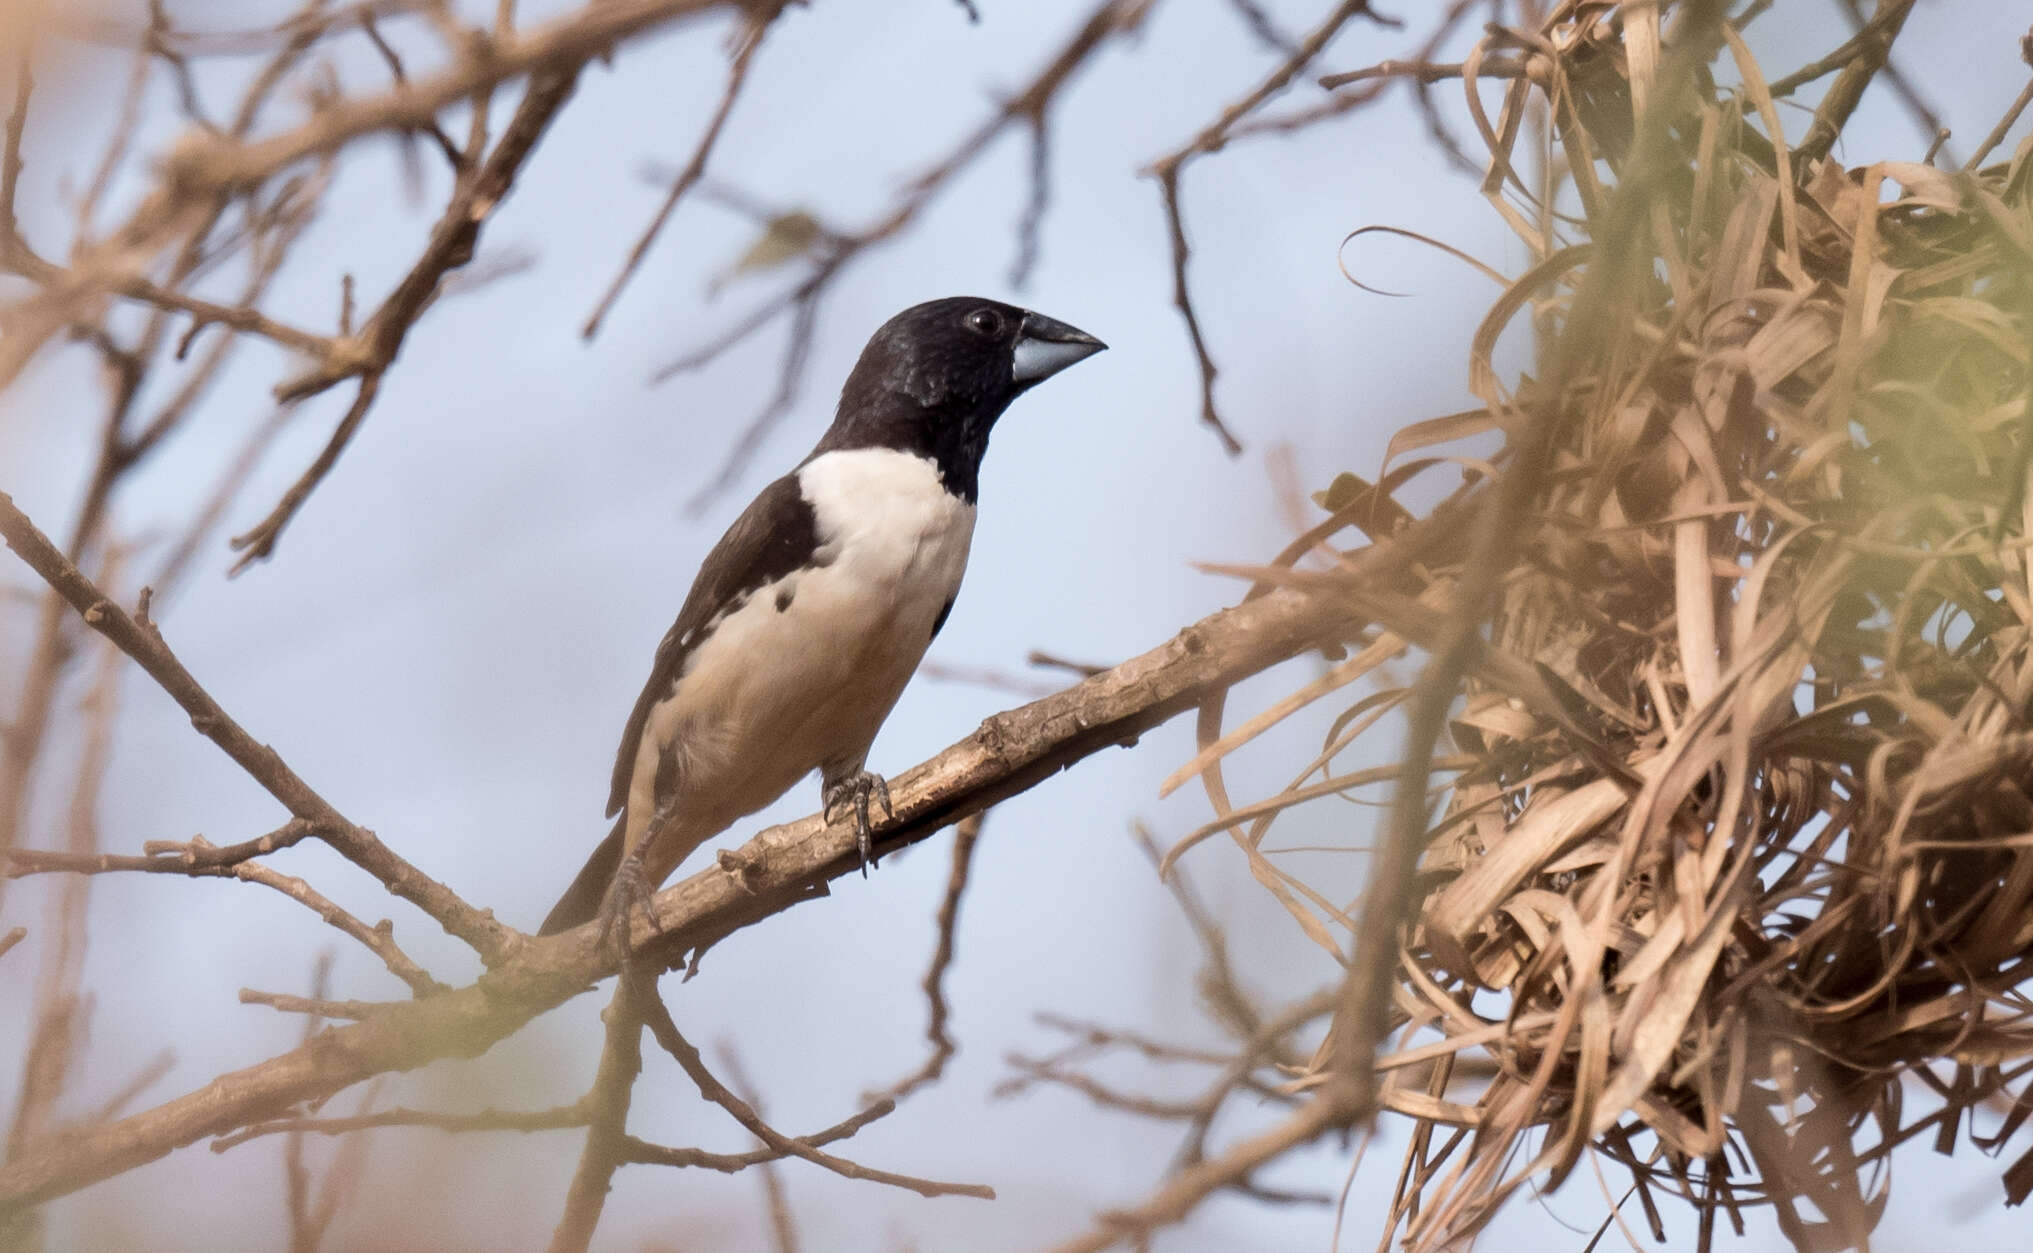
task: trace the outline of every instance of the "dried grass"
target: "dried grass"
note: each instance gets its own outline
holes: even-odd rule
[[[1373,686],[1392,656],[1433,644],[1480,578],[1496,606],[1429,778],[1435,813],[1394,983],[1395,1055],[1385,1056],[1381,1102],[1415,1124],[1383,1240],[1445,1248],[1475,1230],[1527,1179],[1557,1183],[1587,1158],[1658,1240],[1674,1197],[1697,1210],[1704,1249],[1720,1217],[1768,1204],[1801,1249],[1864,1244],[1886,1198],[1892,1147],[1920,1135],[1996,1153],[2033,1112],[2033,142],[2005,160],[1950,172],[1914,160],[1849,169],[1824,158],[1883,54],[1865,50],[1820,70],[1840,73],[1794,151],[1781,132],[1773,91],[1793,92],[1802,73],[1773,80],[1735,30],[1714,27],[1716,58],[1676,84],[1674,50],[1694,37],[1663,25],[1699,6],[1569,2],[1533,32],[1490,31],[1459,70],[1488,156],[1485,191],[1535,263],[1499,299],[1475,339],[1470,384],[1485,408],[1412,425],[1391,457],[1492,429],[1504,432],[1497,474],[1531,476],[1520,535],[1496,577],[1453,554],[1421,557],[1394,588],[1291,568],[1343,526],[1376,524],[1387,491],[1443,461],[1379,474],[1383,498],[1353,476],[1323,502],[1336,518],[1253,576],[1339,592],[1374,625],[1315,683],[1225,733],[1218,707],[1201,722],[1202,751],[1173,781],[1199,776],[1219,818],[1175,849],[1227,831],[1308,934],[1340,957],[1350,919],[1258,846],[1290,805],[1389,780],[1334,763],[1411,690]],[[1278,719],[1323,700],[1348,701],[1317,757],[1282,794],[1232,806],[1220,760]],[[1525,377],[1506,389],[1490,363],[1497,338],[1521,313],[1544,344],[1538,379],[1564,378],[1557,397]],[[1592,277],[1610,303],[1591,312],[1603,333],[1567,335]],[[2008,1200],[2033,1192],[2033,1152],[2004,1171]],[[1874,30],[1894,39],[1911,3],[1883,3]],[[1517,451],[1535,422],[1550,455],[1525,465]],[[1465,457],[1469,506],[1495,493]]]

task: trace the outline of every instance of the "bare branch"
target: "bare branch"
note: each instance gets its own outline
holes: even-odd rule
[[[193,878],[230,878],[269,887],[311,910],[323,921],[367,948],[419,997],[449,990],[409,958],[393,940],[391,923],[385,920],[371,927],[343,909],[299,877],[286,875],[253,858],[319,833],[311,824],[293,822],[267,836],[222,850],[198,837],[188,844],[169,845],[170,853],[153,844],[149,854],[139,857],[95,853],[8,849],[6,877],[14,878],[43,873],[71,873],[85,876],[121,871],[167,874]]]
[[[1201,421],[1212,429],[1231,455],[1239,454],[1244,448],[1221,419],[1214,400],[1214,382],[1219,370],[1211,356],[1192,301],[1186,271],[1190,250],[1182,220],[1178,186],[1179,166],[1173,165],[1158,172],[1171,245],[1174,304],[1185,322],[1201,375]]]
[[[254,186],[288,165],[309,156],[332,152],[356,136],[387,130],[401,130],[429,124],[440,110],[502,83],[541,71],[573,66],[625,40],[671,22],[720,8],[739,7],[731,0],[597,0],[525,32],[513,32],[478,42],[456,63],[435,74],[411,79],[380,95],[333,103],[296,128],[260,141],[242,143],[189,134],[170,155],[165,170],[168,193],[229,192]],[[143,222],[159,214],[160,204],[153,198],[138,209],[134,219]]]
[[[864,1096],[865,1103],[887,1099],[900,1101],[923,1086],[937,1081],[957,1047],[946,1032],[949,1010],[943,991],[943,981],[954,955],[959,904],[968,882],[974,850],[986,815],[978,811],[955,824],[952,866],[936,920],[938,938],[931,963],[921,983],[929,1006],[926,1037],[932,1047],[926,1061],[917,1069],[882,1092]]]
[[[241,554],[228,572],[237,575],[254,562],[268,558],[283,531],[315,489],[331,471],[357,431],[378,393],[382,374],[379,370],[361,376],[355,397],[320,453],[285,493],[268,515],[254,527],[231,538],[230,547]]]
[[[662,1009],[653,977],[624,968],[606,1014],[605,1040],[594,1084],[580,1102],[588,1129],[585,1144],[567,1195],[565,1208],[549,1244],[550,1253],[581,1253],[589,1247],[616,1170],[625,1162],[623,1147],[633,1086],[642,1066],[640,1039],[649,1004]]]
[[[237,997],[242,1004],[264,1005],[280,1012],[305,1014],[316,1017],[355,1021],[367,1019],[388,1008],[391,1002],[378,1002],[309,998],[291,994],[271,993],[242,987]]]
[[[688,1168],[703,1168],[725,1173],[732,1173],[769,1162],[780,1160],[788,1154],[769,1147],[740,1154],[719,1154],[696,1149],[661,1146],[628,1137],[624,1146],[625,1159],[632,1163]],[[851,1137],[863,1127],[894,1112],[896,1105],[894,1101],[883,1100],[875,1103],[837,1124],[799,1139],[801,1143],[817,1147]]]
[[[770,1148],[820,1166],[846,1178],[879,1183],[908,1190],[926,1197],[957,1195],[994,1199],[994,1190],[983,1185],[947,1183],[874,1169],[826,1153],[809,1144],[783,1135],[766,1124],[749,1105],[718,1081],[707,1069],[698,1051],[681,1035],[660,998],[649,998],[644,1005],[644,1020],[660,1045],[676,1059],[706,1099],[726,1110],[736,1121]]]
[[[573,61],[534,76],[506,130],[475,176],[461,181],[435,225],[423,253],[356,334],[350,346],[330,353],[316,369],[276,387],[277,399],[287,401],[314,395],[350,377],[375,375],[387,368],[395,359],[410,328],[434,300],[446,275],[472,261],[483,225],[509,193],[520,170],[576,87],[579,65]]]
[[[697,517],[713,500],[739,480],[740,476],[777,422],[791,409],[802,386],[816,332],[819,302],[827,279],[839,264],[832,261],[802,287],[793,302],[794,313],[774,395],[737,435],[714,477],[693,494],[687,503],[687,512]]]
[[[261,1122],[213,1140],[209,1147],[219,1154],[249,1141],[271,1135],[301,1133],[335,1136],[382,1128],[399,1127],[430,1129],[453,1134],[500,1131],[531,1132],[585,1127],[589,1116],[583,1102],[539,1111],[498,1111],[490,1109],[466,1114],[399,1108],[342,1117],[320,1118],[287,1118]]]
[[[1794,150],[1795,168],[1804,173],[1829,151],[1873,78],[1885,67],[1890,48],[1914,6],[1916,0],[1879,0],[1874,16],[1849,44],[1834,56],[1842,60],[1842,71],[1819,105],[1808,131]]]
[[[799,1243],[795,1221],[776,1161],[767,1161],[758,1166],[777,1253],[797,1253]],[[731,1090],[752,1106],[758,1118],[766,1117],[755,1087],[746,1075],[732,1047],[723,1043],[720,1049],[721,1060],[729,1075]]]
[[[372,13],[362,13],[359,18],[359,26],[388,66],[395,83],[404,84],[408,81],[406,68],[400,56],[381,33]],[[438,145],[448,164],[455,173],[464,173],[467,164],[465,155],[433,117],[422,128]]]
[[[271,555],[283,530],[337,462],[377,398],[382,376],[399,352],[410,329],[439,294],[447,274],[471,262],[483,224],[508,193],[519,170],[576,87],[578,67],[575,63],[534,76],[506,131],[475,177],[460,180],[424,251],[358,333],[327,347],[315,369],[276,388],[277,398],[287,404],[314,395],[352,376],[360,379],[356,396],[325,447],[260,524],[233,539],[232,546],[242,554],[232,567],[234,574]]]
[[[1174,304],[1184,320],[1201,374],[1202,394],[1201,418],[1232,456],[1240,453],[1243,447],[1219,416],[1214,397],[1214,382],[1218,373],[1192,301],[1186,270],[1190,249],[1183,222],[1180,195],[1180,175],[1184,165],[1195,156],[1220,149],[1234,125],[1284,89],[1349,21],[1360,15],[1385,26],[1397,24],[1370,11],[1367,0],[1344,0],[1253,90],[1227,108],[1186,145],[1152,163],[1149,171],[1159,182],[1171,243]]]
[[[1256,0],[1229,0],[1230,6],[1255,38],[1267,48],[1289,55],[1296,51],[1296,45],[1291,36],[1279,28],[1275,22]]]
[[[316,825],[297,818],[253,840],[226,846],[212,845],[200,835],[189,841],[149,841],[142,856],[19,849],[7,851],[9,878],[44,873],[94,874],[121,871],[199,876],[213,874],[252,858],[288,848],[317,833]]]
[[[14,102],[5,123],[4,152],[0,152],[0,260],[11,265],[16,254],[22,248],[16,213],[16,194],[23,165],[21,147],[34,85],[31,60],[32,44],[25,40],[17,58]]]
[[[631,249],[622,266],[582,327],[581,338],[591,340],[685,194],[698,183],[735,103],[745,84],[751,63],[769,27],[782,10],[782,0],[773,0],[763,11],[747,20],[740,42],[730,62],[727,83],[719,103],[685,166],[672,182],[661,205]]]
[[[1019,291],[1026,287],[1040,255],[1040,235],[1050,196],[1050,134],[1043,115],[1029,118],[1029,179],[1030,193],[1018,225],[1018,245],[1009,276],[1010,285]]]
[[[329,1029],[315,1046],[277,1056],[109,1126],[41,1146],[34,1155],[0,1165],[0,1209],[32,1204],[114,1175],[196,1140],[224,1134],[342,1090],[369,1076],[483,1048],[612,971],[592,926],[542,943],[495,942],[495,969],[482,984],[427,999],[395,1004],[366,1022]],[[886,851],[924,838],[1109,746],[1125,743],[1241,679],[1346,630],[1345,613],[1331,597],[1279,590],[1200,621],[1160,647],[1054,695],[988,719],[976,733],[892,782],[896,816],[878,835]],[[708,866],[660,893],[632,943],[671,959],[814,896],[812,885],[853,873],[858,863],[852,821],[829,827],[815,817],[762,832],[741,847],[742,874]],[[1459,530],[1459,513],[1443,510],[1405,530],[1392,544],[1350,559],[1352,569],[1381,580]],[[98,624],[176,691],[188,680],[110,604]],[[103,603],[45,555],[46,541],[27,542],[10,503],[0,510],[0,532],[87,609]],[[275,768],[248,745],[229,738],[237,761],[243,753],[265,779]]]
[[[1331,1130],[1349,1125],[1369,1113],[1366,1103],[1353,1083],[1338,1079],[1318,1090],[1300,1109],[1285,1121],[1177,1175],[1146,1202],[1132,1209],[1105,1213],[1093,1233],[1057,1246],[1053,1253],[1096,1253],[1120,1243],[1141,1241],[1157,1228],[1179,1222],[1210,1194],[1245,1181],[1261,1166]]]
[[[351,823],[290,769],[274,750],[256,740],[234,721],[176,658],[147,616],[147,593],[138,617],[128,616],[62,555],[4,493],[0,493],[0,537],[92,626],[134,660],[191,716],[194,727],[217,745],[293,815],[314,828],[319,837],[384,884],[389,891],[412,902],[491,963],[504,957],[516,942],[512,932],[397,856],[369,831]]]

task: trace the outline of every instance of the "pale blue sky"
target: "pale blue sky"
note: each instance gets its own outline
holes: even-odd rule
[[[533,926],[600,834],[608,768],[622,720],[699,558],[749,494],[804,453],[867,332],[907,303],[963,291],[1014,299],[1094,332],[1112,349],[1019,402],[996,433],[968,585],[932,656],[944,665],[1021,671],[1028,649],[1105,662],[1140,652],[1237,593],[1192,563],[1260,560],[1288,539],[1265,457],[1288,444],[1309,490],[1342,468],[1373,469],[1394,427],[1463,406],[1467,339],[1495,288],[1438,254],[1381,242],[1364,250],[1365,278],[1416,296],[1390,301],[1354,290],[1335,268],[1337,241],[1366,223],[1411,226],[1513,271],[1523,257],[1469,180],[1448,169],[1402,98],[1297,138],[1243,143],[1185,175],[1194,287],[1221,374],[1222,409],[1249,451],[1231,460],[1197,423],[1197,375],[1176,313],[1156,188],[1137,169],[1192,134],[1273,64],[1222,4],[1174,0],[1071,87],[1054,113],[1053,196],[1034,282],[1008,288],[1026,153],[1014,135],[939,199],[910,236],[857,262],[826,303],[806,392],[739,486],[695,520],[682,509],[773,385],[781,325],[702,373],[650,388],[648,374],[774,289],[758,278],[705,303],[703,284],[747,243],[748,224],[700,199],[682,209],[594,345],[576,331],[658,198],[641,167],[682,161],[722,82],[719,36],[702,25],[652,37],[593,70],[488,231],[482,256],[528,252],[534,267],[430,311],[358,439],[266,564],[229,583],[222,545],[163,623],[171,641],[217,697],[340,808],[472,901]],[[869,1164],[995,1184],[1001,1201],[927,1200],[788,1165],[783,1178],[810,1249],[1016,1249],[1072,1236],[1100,1209],[1140,1199],[1170,1158],[1176,1130],[1097,1111],[1067,1092],[992,1100],[1007,1051],[1047,1052],[1061,1041],[1030,1020],[1039,1009],[1204,1045],[1219,1041],[1194,1007],[1192,938],[1126,833],[1135,817],[1174,837],[1206,817],[1197,794],[1156,801],[1156,784],[1192,751],[1183,722],[1087,762],[992,813],[978,858],[949,987],[960,1054],[945,1082],[844,1147]],[[771,35],[713,166],[717,177],[854,227],[1029,73],[1084,13],[1077,0],[982,0],[979,27],[946,0],[827,0],[789,12]],[[695,1040],[733,1043],[778,1127],[831,1124],[921,1058],[922,975],[949,849],[942,838],[713,951],[700,978],[668,995]],[[236,883],[101,878],[88,976],[98,1007],[80,1100],[109,1091],[156,1048],[177,1050],[165,1096],[293,1044],[298,1023],[235,1001],[237,987],[298,991],[333,934],[280,896]],[[394,1205],[418,1247],[520,1249],[548,1236],[581,1142],[577,1133],[464,1140],[396,1131],[375,1141],[366,1194]],[[54,1207],[59,1247],[270,1247],[282,1200],[273,1145],[218,1156],[195,1147]],[[154,838],[240,839],[276,824],[277,809],[136,676],[104,810],[106,842],[121,852]],[[419,249],[443,189],[407,196],[394,144],[377,141],[353,158],[270,307],[297,323],[328,325],[346,270],[375,298]],[[482,1059],[398,1078],[381,1102],[459,1108],[568,1102],[592,1075],[602,998],[583,997]],[[1967,150],[2020,85],[2017,5],[1925,0],[1900,50]],[[744,1249],[765,1238],[757,1179],[632,1168],[621,1175],[597,1248]],[[53,532],[75,494],[99,408],[89,371],[75,354],[40,368],[0,428],[8,492]],[[125,535],[169,526],[250,425],[285,363],[254,345],[194,422],[117,503]],[[1881,1248],[2013,1237],[2024,1221],[1996,1205],[1998,1166],[1965,1147],[1950,1161],[1910,1151]],[[1231,846],[1213,841],[1185,865],[1230,929],[1246,979],[1272,997],[1309,991],[1335,973],[1252,882]],[[893,774],[951,742],[1015,698],[971,684],[918,680],[879,739],[870,766]],[[73,113],[31,136],[30,194],[91,149],[123,70],[111,57],[47,70],[46,98]],[[1327,1213],[1216,1200],[1157,1245],[1162,1250],[1326,1249]],[[392,914],[403,943],[446,975],[469,968],[461,950],[334,857],[306,848],[277,861],[370,919]],[[653,1056],[630,1129],[655,1140],[738,1150],[744,1137]],[[1586,1171],[1542,1206],[1522,1197],[1499,1220],[1487,1247],[1580,1248],[1605,1209]],[[232,517],[234,530],[255,520],[320,445],[347,398],[333,393],[301,416]],[[1832,45],[1837,4],[1788,0],[1754,28],[1778,65]],[[1371,1248],[1402,1140],[1389,1124],[1352,1191],[1347,1248]],[[1883,93],[1872,93],[1846,158],[1916,158],[1925,143]],[[1230,784],[1244,798],[1283,784],[1280,747],[1311,744],[1311,723],[1287,729],[1236,761]],[[1375,812],[1323,806],[1290,823],[1284,842],[1366,843]],[[1350,69],[1403,51],[1403,39],[1358,23],[1332,46],[1321,69]],[[1275,1171],[1281,1186],[1338,1188],[1347,1158],[1328,1144]],[[337,995],[392,996],[401,988],[361,952],[339,946]],[[1332,894],[1359,889],[1360,859],[1320,855],[1309,864]],[[1102,1074],[1186,1094],[1203,1076],[1116,1065]],[[1243,689],[1231,709],[1250,710],[1302,678],[1303,661]],[[23,1002],[33,963],[0,961],[0,1001]],[[334,1247],[369,1247],[373,1225],[342,1217]],[[1264,6],[1302,30],[1324,2]],[[808,813],[816,790],[802,786],[765,818]],[[0,1058],[18,1057],[22,1026],[0,1021]],[[1275,1115],[1238,1104],[1223,1133]],[[28,916],[34,893],[15,888],[6,921]],[[1765,1223],[1740,1248],[1785,1248]],[[269,9],[218,5],[215,25]]]

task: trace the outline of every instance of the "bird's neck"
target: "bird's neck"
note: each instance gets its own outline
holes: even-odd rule
[[[992,428],[1007,404],[965,406],[925,407],[906,397],[895,397],[878,404],[843,404],[832,426],[811,453],[812,458],[827,452],[863,448],[888,448],[923,457],[937,467],[945,490],[971,504],[977,501],[980,468]]]

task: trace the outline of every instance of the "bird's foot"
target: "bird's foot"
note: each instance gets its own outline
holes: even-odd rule
[[[624,857],[617,869],[610,889],[603,901],[599,917],[600,935],[608,956],[619,966],[626,967],[630,951],[631,934],[634,922],[639,917],[646,918],[654,933],[660,933],[651,905],[655,887],[650,881],[639,850]]]
[[[871,797],[880,804],[885,821],[893,820],[894,814],[886,781],[880,775],[863,770],[828,783],[823,791],[824,816],[830,822],[851,811],[856,821],[857,842],[863,876],[876,862],[873,852],[870,813]]]

